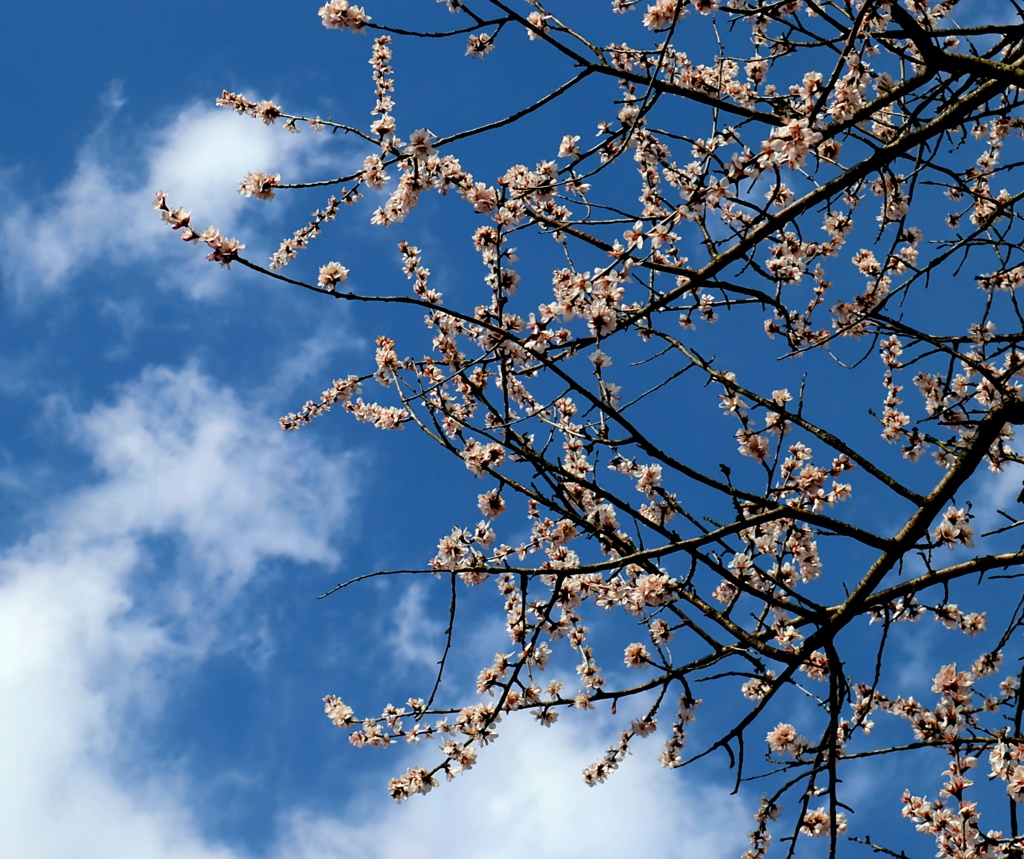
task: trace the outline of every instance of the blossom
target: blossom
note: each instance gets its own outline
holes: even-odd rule
[[[482,213],[488,213],[497,208],[497,193],[495,189],[482,182],[476,182],[471,184],[462,192],[465,199],[473,205],[477,212]]]
[[[656,618],[649,624],[649,632],[653,642],[657,645],[666,645],[673,637],[673,633],[668,623],[663,618]]]
[[[320,234],[323,224],[334,219],[341,204],[337,197],[332,196],[323,210],[317,210],[313,212],[310,222],[297,230],[292,237],[285,239],[281,244],[277,252],[271,257],[270,269],[278,269],[286,265],[297,256],[299,250],[305,247]],[[358,196],[356,192],[350,192],[346,197],[346,202],[351,202],[354,196]]]
[[[499,489],[492,489],[485,493],[478,495],[478,507],[483,515],[490,519],[496,519],[505,509],[505,502],[501,497]]]
[[[323,699],[325,713],[334,725],[340,728],[344,728],[355,724],[353,709],[347,705],[339,698],[329,695]]]
[[[558,157],[563,158],[577,158],[580,154],[580,150],[578,143],[580,139],[580,135],[565,135],[562,139],[558,152]]]
[[[260,119],[267,125],[273,124],[275,120],[283,115],[281,108],[273,102],[269,100],[262,100],[253,107],[253,116]]]
[[[680,0],[657,0],[654,4],[649,6],[643,20],[643,25],[652,30],[661,30],[671,25],[675,19],[677,14],[682,14]]]
[[[974,678],[970,672],[964,671],[958,671],[955,663],[943,665],[933,679],[931,690],[944,696],[955,702],[965,702],[969,695],[969,690],[973,686]]]
[[[638,737],[646,737],[653,733],[657,728],[657,719],[645,717],[644,718],[634,719],[631,724],[631,729]]]
[[[766,740],[771,751],[778,753],[786,752],[795,758],[804,751],[808,744],[806,738],[798,736],[796,730],[792,724],[780,723],[766,735]]]
[[[230,263],[238,258],[238,251],[244,249],[245,245],[240,243],[237,239],[225,237],[218,230],[211,226],[193,238],[206,242],[211,251],[206,259],[217,262],[226,267],[230,267]]]
[[[845,832],[847,828],[847,821],[845,815],[841,812],[836,812],[834,821],[823,806],[806,812],[803,818],[800,830],[803,834],[813,837],[829,836],[834,826],[836,832]]]
[[[380,429],[390,430],[401,429],[404,423],[409,420],[409,413],[405,408],[394,406],[382,406],[376,403],[366,403],[360,398],[355,403],[351,403],[346,406],[347,410],[359,421],[371,424]]]
[[[944,856],[1005,851],[1010,839],[980,832],[965,773],[984,751],[1012,801],[1024,800],[1024,745],[998,720],[1018,704],[1017,682],[1000,674],[1009,632],[964,671],[949,663],[934,675],[935,702],[926,705],[887,689],[888,670],[846,692],[845,671],[870,673],[872,661],[838,651],[857,641],[836,634],[857,614],[888,624],[931,615],[948,629],[975,636],[986,630],[987,614],[961,610],[945,583],[996,564],[988,547],[960,565],[939,564],[939,551],[991,540],[974,532],[967,474],[986,456],[993,467],[1017,460],[1024,353],[1007,318],[1024,275],[1013,194],[996,190],[1019,160],[1020,98],[1009,76],[984,76],[964,51],[963,92],[983,76],[990,104],[945,106],[948,74],[897,81],[888,73],[935,65],[908,33],[908,14],[947,51],[955,50],[939,24],[953,3],[848,4],[861,12],[837,66],[801,64],[838,43],[812,4],[791,0],[765,4],[703,0],[611,0],[614,13],[639,10],[629,44],[603,41],[580,75],[539,102],[512,108],[443,139],[424,127],[398,135],[391,35],[378,36],[371,47],[373,110],[361,125],[292,116],[276,103],[224,91],[217,104],[265,122],[344,132],[373,148],[331,175],[284,186],[335,188],[337,197],[279,245],[271,269],[292,261],[341,207],[367,195],[373,225],[399,225],[434,191],[445,224],[465,223],[483,270],[476,285],[454,281],[442,256],[432,276],[417,246],[399,244],[405,295],[346,295],[424,314],[423,350],[398,352],[391,336],[377,337],[355,375],[342,376],[279,423],[293,431],[334,407],[382,430],[414,423],[492,488],[473,492],[481,521],[452,526],[414,569],[475,587],[472,604],[490,595],[512,645],[476,673],[477,702],[410,703],[361,722],[340,698],[324,697],[325,715],[361,748],[432,739],[442,758],[390,782],[398,802],[472,766],[503,714],[527,710],[547,726],[569,707],[650,707],[642,719],[629,714],[608,754],[583,772],[589,785],[606,780],[629,751],[628,743],[663,726],[665,766],[681,766],[698,682],[734,695],[733,733],[760,729],[768,748],[772,799],[761,803],[748,857],[763,859],[782,800],[790,804],[786,838],[834,836],[847,830],[845,817],[820,799],[839,776],[846,743],[869,734],[876,710],[907,719],[919,744],[945,748],[952,758],[936,801],[906,794],[904,814],[936,837]],[[587,91],[575,85],[599,67],[620,77],[618,96],[605,101],[593,147],[555,112],[543,133],[491,175],[475,177],[438,148],[493,130],[515,142],[520,120],[553,100],[564,106]],[[468,39],[467,55],[483,59],[501,32],[525,29],[530,51],[557,49],[586,38],[542,9],[484,20],[455,0],[438,0],[469,18],[447,34]],[[866,412],[911,462],[932,451],[951,477],[925,498],[911,489],[934,483],[902,476],[910,464],[858,445],[859,419]],[[163,222],[224,266],[244,247],[212,226],[203,232],[161,192],[155,203]],[[629,614],[640,631],[620,644],[623,664],[651,675],[639,683],[603,668],[607,642],[595,619],[604,611]],[[746,18],[753,40],[744,50],[733,28],[723,49],[687,34],[688,56],[668,39],[690,8],[704,15],[721,8],[720,21],[693,21],[710,34]],[[837,337],[871,341],[864,367],[880,367],[885,400],[871,411],[855,401],[867,394]],[[830,508],[852,496],[854,462],[872,474],[863,499],[900,517],[833,517]],[[810,740],[784,720],[766,732],[765,718],[795,718],[789,695],[807,695],[831,712]],[[381,31],[352,0],[319,0],[325,28]],[[516,272],[516,243],[529,255],[539,234],[556,239],[551,294],[529,263]],[[278,174],[252,172],[237,190],[263,201],[285,192]],[[350,274],[338,261],[319,265],[318,290],[337,294]],[[562,657],[576,660],[576,688],[537,679]],[[936,237],[908,224],[920,216],[929,229],[970,221],[979,231]],[[948,284],[967,271],[985,293],[972,300]],[[852,372],[846,384],[816,368],[832,356]],[[494,523],[506,511],[525,520],[507,525],[512,545],[499,543]],[[821,576],[827,554],[840,562],[828,587],[804,587]],[[672,717],[664,690],[677,681],[686,691]],[[387,402],[363,402],[361,384],[384,387]],[[782,356],[805,361],[803,373],[768,361]],[[925,153],[904,176],[891,172],[919,150]],[[979,248],[996,261],[977,267],[969,258]],[[455,286],[445,297],[431,287],[444,277]],[[878,221],[873,228],[857,210],[865,201]],[[745,382],[725,370],[734,355]],[[901,398],[909,377],[921,396]],[[724,431],[703,409],[726,416]],[[669,316],[687,331],[667,331]]]
[[[384,137],[393,134],[396,128],[396,120],[390,113],[383,113],[378,119],[371,123],[370,128],[371,132],[380,137]]]
[[[531,27],[527,29],[527,35],[531,41],[539,38],[538,31],[542,34],[549,32],[549,26],[547,22],[551,16],[542,13],[538,11],[534,11],[527,16],[527,20]]]
[[[495,443],[481,443],[472,438],[466,440],[462,456],[467,468],[477,477],[482,477],[485,472],[500,465],[505,459],[505,451],[501,444]]]
[[[441,749],[447,757],[451,759],[452,763],[447,770],[449,777],[457,773],[471,769],[476,762],[477,758],[477,752],[469,748],[463,743],[458,743],[453,740],[446,740]]]
[[[798,669],[807,674],[810,679],[822,681],[828,679],[830,671],[825,654],[820,651],[813,651],[800,666]]]
[[[426,158],[435,153],[435,150],[432,144],[433,134],[427,129],[424,128],[415,130],[411,133],[404,151],[419,158]]]
[[[650,655],[645,646],[641,643],[632,643],[625,648],[624,662],[629,667],[640,667],[650,661]]]
[[[740,443],[738,450],[742,454],[763,462],[767,457],[770,450],[770,443],[768,439],[761,435],[749,429],[741,429],[736,432],[736,437]]]
[[[932,533],[934,539],[939,546],[945,546],[952,550],[958,544],[969,547],[973,547],[973,528],[967,522],[969,517],[964,510],[950,506],[945,512],[942,520]]]
[[[588,765],[583,771],[584,781],[589,786],[593,786],[604,782],[610,774],[610,771],[607,764],[603,762],[599,762]]]
[[[493,50],[494,46],[493,35],[486,33],[482,33],[478,35],[471,35],[469,38],[466,51],[466,55],[481,58],[487,53]]]
[[[330,262],[325,265],[320,267],[319,271],[318,284],[328,292],[333,292],[337,285],[345,281],[348,277],[349,272],[347,268],[336,262]]]
[[[238,190],[239,193],[246,197],[254,196],[260,200],[272,200],[274,196],[273,188],[280,182],[280,174],[268,174],[256,172],[251,172],[246,175]]]
[[[802,165],[814,147],[821,139],[821,133],[809,128],[806,119],[792,119],[780,128],[773,130],[768,141],[762,146],[762,152],[768,155],[774,163],[796,169]]]
[[[1007,781],[1006,793],[1016,802],[1019,803],[1024,802],[1024,765],[1020,765],[1013,768],[1012,772]]]
[[[434,787],[438,786],[438,781],[430,775],[428,771],[420,767],[410,768],[403,776],[391,780],[389,786],[389,795],[399,803],[416,794],[426,794]]]
[[[771,688],[771,682],[775,677],[775,673],[769,670],[764,677],[753,677],[742,685],[741,690],[743,696],[749,700],[756,701],[763,699],[769,692]]]
[[[359,390],[359,377],[351,375],[344,379],[339,379],[334,381],[331,388],[321,394],[320,403],[309,400],[298,414],[292,413],[279,419],[279,423],[284,430],[294,430],[309,423],[316,417],[330,410],[331,406],[337,403],[347,403]]]
[[[659,574],[646,574],[638,578],[635,585],[635,595],[638,603],[642,605],[657,606],[667,604],[673,598],[671,589],[675,583],[667,574],[657,573]]]
[[[378,190],[382,190],[389,178],[384,165],[383,160],[379,154],[373,153],[364,158],[362,175],[363,179],[369,187]]]
[[[371,21],[370,16],[366,14],[364,8],[357,6],[350,6],[348,0],[331,0],[331,2],[321,7],[318,13],[325,28],[342,30],[350,29],[358,33],[363,32],[365,25]]]
[[[638,466],[634,472],[634,475],[637,479],[636,490],[645,494],[649,499],[653,499],[656,495],[656,489],[661,486],[662,478],[662,466],[658,464],[649,464],[651,465]]]

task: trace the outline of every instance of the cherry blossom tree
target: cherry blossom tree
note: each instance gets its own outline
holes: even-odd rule
[[[547,726],[568,710],[630,710],[607,754],[582,773],[590,785],[606,780],[637,742],[660,742],[666,768],[718,759],[740,793],[758,792],[746,857],[794,854],[806,838],[899,856],[850,805],[842,778],[851,768],[927,757],[932,781],[902,785],[902,815],[949,857],[1019,857],[1024,847],[1016,804],[1024,798],[1021,562],[1019,509],[992,499],[997,473],[1017,467],[1014,430],[1024,422],[1024,320],[1014,291],[1024,280],[1024,235],[1018,215],[1024,119],[1024,11],[1013,1],[982,21],[970,0],[614,0],[586,5],[535,0],[446,0],[433,29],[410,27],[397,3],[368,9],[336,0],[318,10],[324,27],[369,57],[375,100],[368,118],[321,119],[225,90],[217,104],[293,132],[333,132],[362,147],[358,170],[284,183],[279,175],[249,173],[238,191],[266,202],[285,189],[314,189],[329,199],[264,263],[213,227],[202,231],[161,191],[155,207],[184,240],[209,249],[209,257],[360,308],[384,325],[409,309],[425,319],[422,343],[379,335],[375,355],[280,423],[295,431],[334,408],[383,430],[415,429],[480,479],[475,508],[453,506],[453,527],[420,570],[450,588],[448,638],[433,693],[365,715],[328,694],[325,713],[358,747],[424,741],[440,747],[432,761],[391,781],[398,802],[471,768],[504,719],[532,716]],[[467,76],[543,62],[552,75],[548,94],[520,105],[479,98],[458,128],[403,127],[394,56],[427,49],[464,52]],[[440,681],[449,660],[460,593],[483,589],[507,627],[507,648],[480,666],[475,688]],[[483,263],[482,281],[441,292],[423,252],[401,236],[421,207],[471,227],[465,236]],[[362,276],[360,259],[319,259],[308,278],[288,268],[341,215],[377,225],[395,236],[394,278]],[[470,172],[492,139],[503,153],[546,151],[546,157],[509,160],[500,176]],[[924,701],[907,694],[907,670],[929,678]],[[934,655],[918,644],[934,629],[948,642]]]

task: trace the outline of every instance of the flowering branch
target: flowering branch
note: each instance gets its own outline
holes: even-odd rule
[[[468,16],[466,27],[414,29],[380,22],[346,0],[333,0],[319,10],[326,28],[378,34],[369,47],[374,105],[364,127],[285,114],[278,105],[224,92],[219,103],[266,122],[350,133],[368,149],[360,170],[286,185],[277,174],[249,173],[238,190],[260,200],[327,184],[344,186],[262,266],[214,228],[193,232],[189,214],[156,197],[164,221],[223,265],[234,263],[392,321],[404,307],[423,315],[427,330],[421,353],[382,333],[360,371],[341,376],[280,424],[297,431],[334,408],[381,429],[417,429],[483,483],[474,505],[451,504],[455,523],[423,565],[361,574],[323,596],[375,576],[430,573],[448,582],[445,649],[430,695],[361,719],[339,697],[325,697],[325,713],[358,747],[435,739],[441,755],[390,782],[398,802],[471,768],[503,719],[526,709],[545,727],[567,709],[630,708],[634,715],[583,779],[597,785],[616,771],[635,742],[662,731],[662,764],[677,769],[724,750],[742,798],[753,780],[770,784],[755,814],[748,859],[764,857],[779,825],[792,856],[806,838],[826,839],[833,857],[845,837],[895,857],[850,810],[842,778],[852,760],[887,760],[917,749],[939,750],[947,764],[936,800],[908,790],[893,799],[947,857],[1011,857],[1022,847],[1015,806],[1024,794],[1022,700],[1016,675],[996,677],[1004,660],[1019,657],[1024,614],[998,590],[1024,559],[1004,528],[977,533],[991,487],[983,476],[1023,462],[1014,435],[1024,420],[1024,317],[1015,295],[1024,277],[1019,177],[1024,116],[1024,50],[1018,16],[977,28],[951,20],[956,2],[758,3],[741,0],[611,0],[618,41],[603,43],[592,20],[570,25],[533,0],[527,13],[498,0],[447,0],[448,12]],[[402,290],[366,289],[365,259],[323,259],[312,277],[286,277],[278,270],[367,196],[371,225],[400,232],[430,191],[477,221],[470,238],[484,268],[478,296],[441,295],[418,247],[397,241]],[[518,70],[520,44],[558,86],[523,107],[466,102],[463,125],[443,133],[403,128],[395,110],[393,50],[414,51],[418,38],[455,45],[480,79]],[[452,703],[440,678],[461,675],[469,658],[452,639],[461,588],[493,588],[510,643],[476,674],[475,693]],[[914,650],[912,623],[925,616],[986,649],[957,664],[936,664],[927,704],[895,685],[893,641]],[[982,827],[971,771],[987,753],[990,779],[1007,792],[1009,810],[985,805],[986,820],[1004,815],[1011,835]],[[544,117],[555,123],[549,157],[531,166],[513,161],[527,126]],[[503,175],[484,179],[470,171],[482,151],[512,154]],[[720,724],[713,739],[691,747],[687,726],[707,712]],[[596,143],[585,145],[580,124],[595,109]],[[905,726],[872,734],[876,711]],[[375,264],[374,285],[389,279]]]

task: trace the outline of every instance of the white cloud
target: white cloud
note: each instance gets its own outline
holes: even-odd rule
[[[402,591],[397,601],[393,617],[387,618],[387,625],[395,631],[391,634],[381,638],[390,644],[392,660],[399,670],[407,670],[411,666],[436,667],[442,655],[445,635],[440,613],[430,613],[427,608],[428,596],[426,588],[419,582],[405,582],[402,586]]]
[[[1024,477],[1024,469],[1015,463],[1007,463],[1001,473],[982,472],[978,487],[972,494],[975,533],[984,532],[1007,526],[1013,522],[998,512],[1002,510],[1009,516],[1020,517],[1023,512],[1017,499],[1021,491],[1021,484]]]
[[[87,490],[90,498],[62,523],[64,538],[77,542],[160,533],[180,533],[193,554],[219,577],[248,577],[262,557],[281,555],[306,560],[330,558],[325,523],[313,529],[307,517],[329,520],[338,513],[338,502],[328,494],[322,510],[316,499],[316,486],[327,487],[332,478],[340,477],[343,460],[318,462],[294,436],[283,436],[272,416],[256,414],[242,407],[233,396],[191,366],[177,372],[162,367],[145,371],[139,380],[127,386],[118,401],[75,418],[73,432],[93,457],[93,466],[105,474],[104,482]],[[322,467],[323,475],[309,474],[314,486],[292,499],[297,472],[308,471]],[[306,450],[306,460],[293,465],[289,458]]]
[[[234,855],[200,839],[182,790],[164,772],[124,785],[115,774],[120,763],[142,756],[134,770],[146,772],[145,749],[125,749],[135,719],[158,719],[168,692],[166,681],[240,640],[223,610],[271,559],[331,563],[336,557],[329,540],[344,520],[350,489],[347,457],[322,458],[298,439],[279,432],[271,416],[260,414],[193,368],[147,370],[112,403],[69,418],[100,474],[99,481],[53,501],[34,536],[0,555],[0,713],[0,764],[9,785],[0,813],[5,852],[30,859],[72,852],[77,857],[212,857]],[[171,577],[159,564],[169,562],[150,546],[153,536],[173,541],[180,561]]]
[[[721,786],[698,783],[694,773],[665,770],[657,763],[658,736],[638,745],[636,751],[605,784],[589,788],[582,781],[581,769],[602,757],[607,744],[615,742],[620,725],[593,712],[570,724],[562,720],[550,729],[537,726],[525,714],[502,722],[499,741],[483,750],[475,768],[423,797],[418,796],[399,806],[382,804],[371,792],[348,807],[338,819],[295,812],[274,855],[283,859],[312,859],[323,856],[346,856],[374,859],[410,854],[460,859],[485,855],[494,859],[597,857],[673,856],[682,859],[737,857],[747,845],[746,832],[753,828],[752,810]],[[384,783],[360,785],[367,791],[383,792]]]
[[[285,181],[306,177],[332,157],[335,169],[350,156],[337,140],[306,132],[297,136],[209,104],[192,103],[171,116],[164,127],[133,130],[115,89],[107,104],[114,114],[80,147],[72,173],[43,198],[28,201],[16,198],[5,201],[7,213],[0,221],[0,237],[12,251],[4,255],[0,268],[7,288],[23,306],[65,290],[85,272],[96,266],[163,268],[162,281],[198,298],[213,294],[224,281],[198,248],[186,254],[152,207],[157,190],[169,191],[171,204],[192,209],[199,230],[210,224],[245,241],[255,223],[280,215],[284,207],[276,200],[269,204],[242,197],[236,190],[247,171],[282,172]],[[279,238],[296,228],[290,225]]]

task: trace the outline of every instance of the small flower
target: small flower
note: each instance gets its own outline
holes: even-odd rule
[[[775,673],[769,670],[764,677],[754,677],[742,685],[741,690],[743,696],[749,700],[757,701],[763,699],[769,692],[771,688],[771,682],[775,677]]]
[[[268,174],[256,172],[250,172],[245,177],[238,190],[239,193],[248,198],[254,196],[260,200],[272,200],[274,196],[274,187],[280,183],[280,174]]]
[[[340,728],[345,728],[355,724],[354,713],[353,709],[344,703],[341,699],[331,695],[327,695],[323,700],[325,704],[324,709],[325,713],[334,725]]]
[[[261,120],[267,125],[273,124],[275,120],[283,115],[281,108],[273,102],[268,100],[264,100],[257,103],[253,106],[253,116]]]
[[[793,725],[786,723],[780,723],[766,735],[766,740],[771,751],[778,753],[785,752],[796,758],[807,746],[807,739],[798,735]]]
[[[665,645],[672,639],[673,635],[672,631],[668,624],[665,620],[659,618],[652,621],[649,627],[649,631],[653,642],[657,645]]]
[[[480,58],[494,49],[493,35],[486,33],[482,33],[478,35],[470,35],[465,55]]]
[[[661,30],[671,25],[675,19],[677,14],[681,16],[684,12],[679,9],[681,5],[678,0],[657,0],[654,4],[649,6],[643,20],[644,26],[652,30]]]
[[[210,227],[197,236],[184,234],[183,237],[204,241],[212,252],[207,256],[208,260],[218,262],[226,267],[230,267],[230,263],[238,258],[238,252],[246,246],[240,243],[237,239],[225,237],[215,227]]]
[[[563,158],[577,158],[580,154],[580,150],[578,143],[580,139],[580,135],[565,135],[562,139],[558,153],[558,157]]]
[[[419,129],[414,131],[410,135],[409,140],[405,148],[405,152],[420,158],[426,158],[436,153],[431,141],[434,135],[427,129]]]
[[[394,800],[399,803],[415,794],[426,794],[434,787],[438,786],[438,781],[432,777],[428,771],[422,768],[412,768],[399,778],[391,780],[388,791]]]
[[[629,667],[636,668],[642,666],[650,661],[650,655],[645,646],[641,643],[631,643],[625,648],[624,663]]]
[[[652,718],[645,717],[641,719],[635,719],[631,724],[631,729],[638,737],[646,737],[653,733],[657,728],[657,720]]]
[[[939,546],[946,546],[952,550],[958,544],[969,547],[973,547],[973,528],[968,523],[969,516],[961,509],[950,506],[943,515],[943,520],[933,531],[933,537]]]
[[[489,491],[478,495],[478,507],[483,515],[489,519],[496,519],[505,509],[505,501],[501,498],[499,489],[493,489]]]
[[[847,828],[847,823],[845,815],[838,811],[833,822],[825,808],[821,807],[813,810],[808,810],[804,816],[800,829],[801,833],[813,837],[824,837],[830,834],[834,824],[836,832],[845,832]]]
[[[1015,766],[1009,778],[1006,790],[1008,795],[1017,803],[1024,801],[1024,766]]]
[[[526,19],[532,28],[527,30],[528,37],[532,41],[539,37],[538,32],[543,33],[547,33],[549,29],[547,22],[550,16],[534,10]]]
[[[321,7],[318,13],[325,28],[342,30],[350,29],[358,33],[363,32],[365,25],[372,20],[362,7],[350,6],[348,0],[331,0],[333,1]]]
[[[337,285],[343,282],[348,278],[349,272],[347,268],[336,262],[331,262],[319,268],[318,284],[328,292],[334,292]]]

